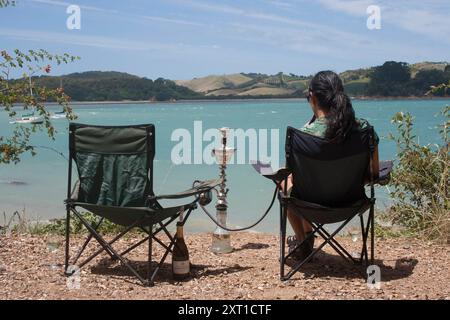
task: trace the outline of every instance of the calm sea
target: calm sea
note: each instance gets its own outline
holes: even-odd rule
[[[311,118],[310,106],[304,100],[273,100],[265,101],[185,102],[166,104],[148,104],[78,105],[73,108],[78,116],[77,122],[104,125],[121,125],[143,123],[153,123],[156,127],[156,139],[157,143],[155,169],[155,193],[171,193],[189,188],[193,180],[215,178],[218,174],[217,165],[171,165],[171,151],[177,142],[170,141],[172,133],[175,129],[184,128],[194,132],[194,121],[202,121],[203,129],[224,127],[248,129],[279,129],[280,151],[279,159],[282,165],[284,135],[287,125],[300,127]],[[63,200],[65,196],[67,179],[67,161],[55,152],[44,149],[38,149],[38,155],[34,157],[26,155],[18,165],[0,165],[0,224],[3,224],[3,211],[9,216],[12,212],[24,210],[29,218],[43,220],[64,216]],[[415,127],[417,136],[421,143],[435,143],[439,141],[438,125],[441,121],[436,116],[443,106],[450,104],[450,100],[435,100],[411,101],[398,100],[394,101],[353,101],[357,115],[370,121],[375,127],[381,139],[380,152],[380,159],[395,159],[396,147],[386,136],[395,130],[389,119],[398,111],[409,112],[416,117]],[[254,221],[263,213],[271,198],[273,187],[271,183],[257,175],[251,165],[235,164],[228,168],[229,198],[229,223],[234,226],[244,226]],[[67,120],[54,120],[58,131],[55,141],[50,140],[42,133],[37,133],[33,138],[33,145],[53,148],[67,155],[68,125]],[[200,210],[196,210],[187,226],[190,231],[212,231],[214,226]],[[278,212],[276,206],[264,221],[254,229],[258,231],[275,232],[278,228]],[[9,124],[5,112],[0,112],[0,136],[8,134],[13,126]],[[378,188],[378,206],[383,207],[389,204],[387,188]],[[58,107],[50,107],[53,111],[58,111]]]

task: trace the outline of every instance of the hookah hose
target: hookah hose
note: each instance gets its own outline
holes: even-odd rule
[[[202,209],[209,218],[218,226],[223,229],[227,231],[233,232],[244,231],[250,229],[254,227],[264,220],[267,215],[272,208],[276,198],[279,189],[278,185],[274,191],[274,193],[271,201],[268,207],[263,215],[255,223],[249,226],[242,228],[234,229],[228,228],[220,224],[206,208],[200,204],[199,204]]]

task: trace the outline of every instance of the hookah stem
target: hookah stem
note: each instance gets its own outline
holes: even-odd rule
[[[247,230],[252,228],[260,223],[267,215],[273,206],[274,203],[276,198],[277,193],[279,189],[277,185],[274,192],[273,197],[269,206],[265,212],[258,221],[251,225],[243,228],[234,229],[228,228],[220,224],[208,211],[204,206],[200,205],[200,206],[207,216],[218,226],[223,229],[227,231],[235,232]]]

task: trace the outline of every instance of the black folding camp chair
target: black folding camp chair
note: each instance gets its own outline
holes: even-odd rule
[[[155,277],[175,243],[174,236],[170,234],[166,227],[179,217],[183,226],[190,214],[196,207],[201,195],[207,193],[221,181],[213,180],[197,183],[190,189],[177,194],[156,196],[153,191],[153,161],[155,153],[155,128],[152,124],[127,126],[96,126],[71,123],[69,130],[69,146],[70,152],[66,206],[67,211],[66,226],[65,271],[68,276],[74,272],[68,268],[72,265],[81,268],[104,251],[114,259],[118,259],[145,285],[153,285]],[[71,215],[78,219],[89,232],[88,237],[70,262],[70,223]],[[148,268],[146,277],[142,276],[128,261],[124,256],[144,243],[148,243]],[[143,231],[143,239],[134,244],[120,254],[112,245],[135,227]],[[108,242],[97,232],[105,219],[123,227],[123,231]],[[165,251],[156,268],[152,270],[152,240],[163,246]],[[157,200],[164,199],[179,199],[193,197],[187,204],[163,208]],[[82,262],[77,263],[93,237],[101,247]],[[77,209],[82,208],[99,217],[98,222],[90,223]],[[79,181],[72,187],[72,162],[76,164]],[[169,239],[168,245],[156,237],[162,231]]]
[[[373,127],[369,126],[364,129],[354,129],[343,143],[334,143],[320,137],[314,136],[288,126],[285,147],[286,167],[275,173],[264,175],[274,181],[284,192],[279,192],[280,208],[280,277],[283,281],[291,278],[302,266],[313,258],[327,243],[341,256],[348,261],[359,264],[369,265],[368,248],[367,243],[370,235],[370,262],[374,261],[374,207],[375,203],[374,174],[370,169],[370,199],[366,196],[364,186],[368,168],[372,168],[373,154],[375,149],[374,132]],[[312,225],[313,231],[287,255],[285,249],[287,218],[287,209],[302,217]],[[354,257],[334,238],[355,216],[359,216],[363,245],[359,257]],[[324,242],[318,246],[304,259],[291,264],[291,270],[285,275],[285,268],[287,261],[297,249],[316,235],[322,237]],[[332,233],[324,229],[325,224],[341,223]],[[287,178],[291,173],[293,177],[293,188],[289,194],[287,188]],[[390,169],[383,173],[384,183],[389,174]],[[364,213],[369,210],[368,220],[364,222]],[[284,188],[280,185],[284,181]]]

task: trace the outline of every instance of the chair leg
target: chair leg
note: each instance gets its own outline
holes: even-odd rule
[[[149,225],[149,234],[150,234],[148,238],[148,268],[147,273],[148,271],[147,278],[147,285],[149,286],[153,286],[154,284],[152,277],[152,265],[151,267],[152,261],[152,238],[153,240],[152,234],[152,230],[153,226],[151,225]]]
[[[130,247],[128,248],[120,254],[123,256],[127,254],[144,243],[148,241],[148,238],[144,238]],[[153,234],[155,236],[163,230],[163,227],[166,227],[176,219],[176,217],[172,217],[174,218],[170,218],[170,220],[164,223],[161,227],[156,230]],[[145,232],[147,233],[146,230]]]
[[[329,236],[331,235],[321,226],[319,226],[318,230],[317,228],[317,233],[324,239],[330,238],[330,242],[328,243],[344,260],[348,262],[356,263],[359,261],[353,257],[342,245],[333,238]]]
[[[66,225],[65,244],[65,267],[64,272],[66,275],[70,275],[68,273],[69,264],[70,252],[70,210],[71,209],[67,208],[66,217]]]
[[[73,259],[73,264],[77,264],[76,263],[79,259],[87,246],[92,239],[92,234],[89,234],[82,246],[77,253]],[[98,229],[103,221],[104,220],[103,216],[99,221],[95,227],[95,230],[99,230]]]
[[[324,239],[325,240],[320,246],[313,250],[314,251],[303,260],[298,262],[289,272],[284,278],[286,279],[284,280],[290,279],[302,266],[313,258],[326,244],[330,244],[331,240],[350,222],[353,217],[348,218],[343,224],[332,233],[329,237],[321,235]],[[316,228],[315,231],[317,230]]]
[[[83,224],[103,248],[103,250],[108,251],[106,252],[111,253],[119,259],[123,265],[125,265],[133,274],[135,276],[140,280],[143,285],[147,285],[147,281],[130,265],[128,261],[127,261],[115,251],[107,241],[105,241],[84,218],[74,210],[73,212],[80,220]],[[138,222],[140,221],[136,221],[136,225]]]
[[[153,283],[156,276],[156,275],[162,266],[166,259],[169,253],[171,253],[173,248],[175,244],[175,239],[173,236],[170,241],[170,243],[165,252],[163,256],[154,271],[152,275],[151,274],[150,282]],[[165,230],[165,227],[164,228]]]
[[[287,209],[285,205],[280,205],[280,260],[280,281],[284,281],[288,279],[285,279],[285,246],[286,236],[287,214]]]
[[[93,259],[104,251],[108,254],[109,254],[112,260],[117,260],[118,256],[111,251],[108,247],[104,247],[102,244],[100,248],[90,256],[83,261],[83,262],[78,265],[80,268],[87,264],[88,263]],[[109,242],[107,242],[109,246],[110,247],[132,229],[134,228],[137,223],[139,223],[139,221],[137,221],[132,225],[128,227],[120,233]],[[91,231],[90,235],[91,235],[98,241],[94,234]],[[96,234],[98,235],[96,230],[94,229]]]
[[[375,234],[374,211],[374,206],[373,203],[370,209],[371,223],[371,262],[372,266],[374,264],[374,260],[375,242]]]
[[[360,217],[360,219],[362,238],[363,246],[360,257],[361,264],[362,264],[364,260],[366,268],[368,265],[368,259],[367,240],[368,237],[364,223],[363,215],[361,213]]]

